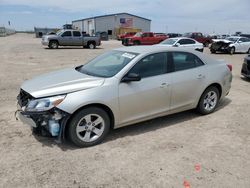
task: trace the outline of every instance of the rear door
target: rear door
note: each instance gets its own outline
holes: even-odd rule
[[[171,106],[171,110],[182,110],[189,109],[196,103],[204,89],[204,85],[206,77],[205,70],[203,67],[205,67],[205,64],[195,55],[191,53],[187,52],[172,52],[172,62],[173,66],[172,79],[172,85]]]
[[[122,124],[142,119],[150,116],[159,114],[168,111],[170,107],[171,85],[171,74],[168,74],[167,53],[163,52],[149,55],[143,58],[134,65],[128,73],[135,73],[141,75],[141,80],[139,81],[120,83],[119,86],[120,119]]]
[[[73,31],[73,36],[72,45],[78,46],[82,46],[83,44],[83,39],[80,32],[78,31]]]
[[[181,39],[177,42],[179,43],[181,47],[185,47],[191,49],[196,49],[196,45],[194,44],[197,43],[193,40],[189,39]]]

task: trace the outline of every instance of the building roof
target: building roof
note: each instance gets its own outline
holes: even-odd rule
[[[151,21],[151,20],[146,18],[131,14],[127,13],[118,13],[114,14],[110,14],[98,16],[86,18],[72,21],[73,22],[82,21],[90,19],[93,19],[105,17],[118,15],[125,14],[136,17],[142,19],[149,21]]]

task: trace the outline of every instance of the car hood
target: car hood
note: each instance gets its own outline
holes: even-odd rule
[[[72,68],[73,69],[66,69],[58,71],[45,74],[34,78],[30,80],[26,81],[22,84],[21,88],[36,98],[44,97],[63,94],[74,92],[76,91],[88,89],[100,86],[104,83],[104,78],[90,76],[79,72]]]
[[[233,43],[233,42],[226,39],[212,39],[214,43],[215,41],[216,43],[219,42],[227,43],[228,44]]]

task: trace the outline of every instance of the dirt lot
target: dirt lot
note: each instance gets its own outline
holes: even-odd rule
[[[20,84],[25,80],[39,74],[67,67],[71,67],[82,64],[107,50],[121,46],[120,42],[116,41],[103,42],[101,48],[93,50],[78,48],[66,48],[55,50],[43,49],[39,40],[28,34],[17,34],[0,39],[0,125],[0,187],[111,187],[160,187],[169,188],[174,187],[179,188],[189,184],[191,188],[196,187],[209,187],[228,188],[238,187],[243,188],[250,187],[250,82],[241,78],[240,71],[245,54],[227,55],[218,54],[213,56],[218,59],[224,59],[233,65],[233,73],[234,77],[231,91],[227,98],[222,102],[216,112],[207,116],[200,116],[193,111],[189,111],[112,131],[104,143],[90,148],[79,149],[68,143],[59,145],[51,139],[33,136],[29,127],[15,120],[14,115],[16,108],[16,97],[18,93]],[[207,49],[204,53],[209,53]]]

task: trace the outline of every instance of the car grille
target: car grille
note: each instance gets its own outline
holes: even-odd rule
[[[17,97],[18,103],[21,107],[26,106],[29,101],[30,100],[35,98],[28,93],[21,89],[19,95]]]

